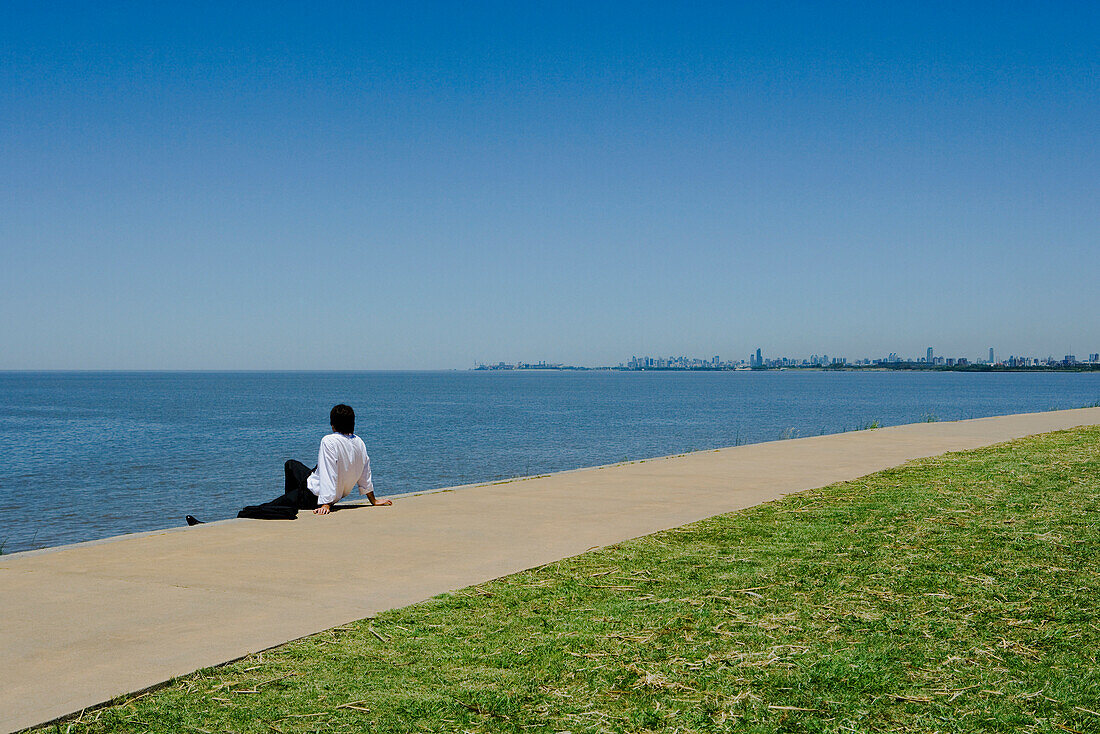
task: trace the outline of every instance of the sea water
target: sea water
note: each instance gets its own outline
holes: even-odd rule
[[[1100,401],[1100,373],[1010,373],[803,371],[621,372],[613,371],[265,373],[0,372],[0,544],[7,553],[183,524],[186,513],[208,520],[233,517],[241,506],[265,501],[283,492],[282,462],[293,457],[313,467],[320,439],[328,430],[328,411],[338,401],[355,407],[358,433],[369,448],[377,494],[390,495],[748,443],[853,430],[876,422],[884,426],[928,420],[949,420],[1077,407]]]

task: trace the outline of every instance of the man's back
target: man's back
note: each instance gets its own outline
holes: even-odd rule
[[[319,504],[331,504],[349,495],[357,483],[361,494],[373,493],[369,458],[364,442],[356,435],[333,432],[322,437],[318,458],[317,469],[308,477],[307,488],[317,496]]]

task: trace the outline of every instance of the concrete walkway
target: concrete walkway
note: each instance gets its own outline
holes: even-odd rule
[[[1100,422],[1100,407],[942,423],[921,424],[751,445],[407,497],[388,507],[351,506],[325,518],[304,512],[296,523],[235,520],[0,557],[0,731],[13,731],[49,721],[190,672],[389,609],[610,544],[778,498],[786,494],[858,477],[917,458],[997,443],[1022,436]],[[337,565],[320,559],[343,558]]]

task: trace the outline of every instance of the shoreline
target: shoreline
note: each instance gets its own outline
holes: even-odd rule
[[[861,731],[881,728],[967,730],[978,719],[996,729],[1018,729],[1021,722],[1059,722],[1066,731],[1091,731],[1100,677],[1089,672],[1100,642],[1096,633],[1100,595],[1089,552],[1099,538],[1098,509],[1091,494],[1100,429],[1089,427],[1034,436],[977,450],[944,455],[581,554],[324,631],[127,696],[78,717],[92,731],[226,731],[245,720],[277,730],[466,731],[493,730],[588,731],[595,715],[605,730],[671,730],[827,728],[838,719]]]
[[[587,731],[595,714],[606,730],[685,731],[737,728],[827,728],[840,719],[859,732],[882,727],[926,731],[933,706],[936,727],[961,732],[980,720],[1006,730],[1034,720],[1060,723],[1066,731],[1089,731],[1100,695],[1100,677],[1086,674],[1100,644],[1097,628],[1100,593],[1088,552],[1100,540],[1099,509],[1090,492],[1100,429],[1088,426],[928,459],[560,560],[286,643],[79,714],[89,731],[230,731],[246,720],[278,729],[297,719],[309,720],[288,731],[515,731]]]
[[[381,498],[396,500],[448,492],[457,492],[503,484],[541,479],[554,476],[663,460],[736,448],[743,446],[771,443],[777,440],[794,441],[825,436],[832,436],[867,430],[882,430],[917,424],[913,423],[877,425],[877,420],[869,419],[866,423],[839,431],[805,436],[794,436],[670,454],[591,465],[540,474],[524,475],[390,494],[377,494]],[[166,527],[118,533],[104,537],[22,550],[4,552],[0,545],[0,559],[39,555],[72,548],[89,547],[127,539],[161,535],[190,529],[185,525],[174,525]],[[1098,402],[1072,408],[1058,408],[1021,414],[1006,413],[961,420],[978,420],[1016,415],[1027,415],[1096,408],[1100,406]],[[219,525],[240,520],[234,517],[204,521],[204,525]],[[344,501],[340,506],[346,508],[368,504],[362,499]],[[845,371],[822,368],[799,368],[799,370],[812,372]],[[675,372],[688,370],[643,370],[659,372]],[[757,371],[785,371],[785,367]],[[957,423],[963,421],[941,421],[937,419],[935,423]],[[867,371],[891,372],[896,370],[880,370],[872,369]],[[533,373],[548,370],[526,370]]]
[[[7,622],[0,634],[0,650],[9,664],[0,669],[0,730],[19,729],[48,721],[179,676],[323,630],[594,549],[868,474],[917,459],[1100,422],[1100,407],[933,423],[923,423],[738,446],[478,486],[411,496],[391,507],[354,506],[325,517],[310,514],[293,523],[249,520],[208,524],[0,558],[0,613]],[[341,564],[317,564],[317,557],[340,557]]]
[[[394,500],[467,490],[548,478],[558,476],[676,458],[725,450],[737,447],[723,447],[689,452],[623,461],[600,465],[588,466],[548,473],[522,476],[385,495],[377,494],[377,498]],[[192,530],[188,525],[118,534],[101,538],[0,554],[0,560],[46,554],[57,551],[101,545],[113,542]],[[346,508],[371,507],[367,499],[356,499],[337,503],[336,512]],[[255,522],[248,519],[233,517],[201,522],[202,525],[219,525],[241,522]],[[799,440],[812,437],[798,437],[784,440]]]

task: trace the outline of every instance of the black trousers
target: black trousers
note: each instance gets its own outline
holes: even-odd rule
[[[284,464],[285,486],[283,495],[263,504],[244,507],[238,514],[238,518],[269,519],[296,519],[298,510],[303,509],[314,509],[318,506],[317,497],[306,486],[307,479],[313,471],[299,461],[289,460]]]

